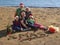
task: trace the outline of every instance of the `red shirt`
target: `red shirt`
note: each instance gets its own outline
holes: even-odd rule
[[[14,20],[13,23],[14,26],[20,26],[20,21],[18,21]]]

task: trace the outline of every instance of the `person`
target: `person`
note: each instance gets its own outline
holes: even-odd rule
[[[15,14],[14,17],[16,16],[20,16],[21,15],[21,11],[24,10],[24,5],[21,1],[20,6],[21,7],[17,9]]]
[[[38,29],[39,28],[40,29],[47,30],[47,28],[41,24],[37,24],[35,21],[33,16],[31,15],[30,14],[29,19],[27,19],[28,26],[32,28]]]
[[[20,17],[16,16],[13,22],[12,29],[15,31],[20,31],[21,29],[20,20],[19,22],[19,18]]]
[[[26,19],[28,19],[31,13],[32,15],[32,12],[31,12],[29,7],[26,7],[26,12],[25,10],[26,14]]]
[[[26,16],[25,11],[22,11],[21,14],[20,21],[21,27],[24,29],[21,31],[25,30],[29,30],[28,26],[26,24],[26,18],[25,20]]]

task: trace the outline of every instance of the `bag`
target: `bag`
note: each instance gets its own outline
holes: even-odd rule
[[[56,27],[52,25],[50,25],[48,29],[51,33],[59,32],[59,27]]]

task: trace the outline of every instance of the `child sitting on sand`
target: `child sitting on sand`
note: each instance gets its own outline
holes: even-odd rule
[[[19,18],[20,17],[16,16],[14,22],[13,20],[13,24],[12,29],[16,31],[20,31],[21,29]]]
[[[46,30],[48,29],[44,26],[40,24],[37,24],[35,21],[33,16],[31,15],[30,14],[29,19],[27,19],[28,26],[32,28],[39,28],[45,30]]]
[[[26,19],[28,19],[30,15],[31,14],[32,14],[29,7],[26,7],[26,12],[25,10],[26,15]]]

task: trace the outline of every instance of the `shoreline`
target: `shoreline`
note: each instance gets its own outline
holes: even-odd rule
[[[60,7],[43,7],[31,6],[26,6],[24,7],[36,8],[60,8]],[[0,6],[1,7],[20,7],[18,6]]]

